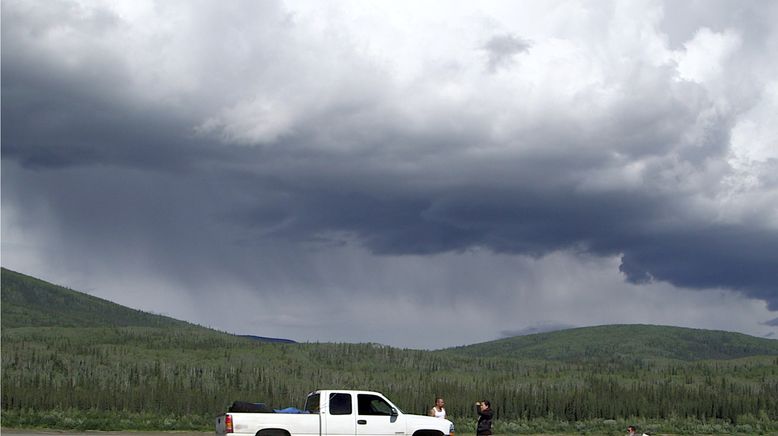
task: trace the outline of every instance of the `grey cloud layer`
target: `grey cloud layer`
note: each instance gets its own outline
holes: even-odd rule
[[[512,63],[514,55],[524,52],[528,52],[531,46],[531,43],[513,35],[508,34],[495,36],[490,39],[484,44],[483,48],[488,54],[488,63],[489,71],[494,72],[502,66],[507,66]]]
[[[733,221],[719,220],[706,201],[720,196],[723,181],[734,174],[727,162],[737,112],[723,110],[713,87],[679,78],[670,61],[659,65],[636,54],[628,65],[603,64],[605,83],[584,84],[568,95],[562,82],[549,84],[549,92],[522,85],[523,63],[510,62],[515,56],[543,56],[544,41],[489,30],[471,40],[489,53],[484,65],[454,77],[426,77],[409,84],[403,82],[346,36],[326,31],[321,42],[275,2],[222,10],[209,3],[182,8],[189,20],[179,36],[166,33],[160,23],[149,24],[154,34],[138,46],[127,40],[122,18],[99,6],[88,10],[57,1],[59,14],[50,14],[23,2],[3,2],[3,87],[3,202],[26,214],[43,207],[40,229],[93,256],[149,257],[149,263],[183,278],[209,266],[216,265],[251,284],[257,265],[286,245],[360,243],[379,255],[430,254],[484,248],[497,252],[540,256],[566,249],[599,256],[622,256],[621,270],[629,282],[666,281],[683,288],[728,288],[767,302],[771,310],[778,310],[778,230],[755,217]],[[95,42],[102,34],[117,46]]]

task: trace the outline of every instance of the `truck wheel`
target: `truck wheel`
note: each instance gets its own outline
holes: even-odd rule
[[[257,436],[290,436],[289,432],[285,430],[281,429],[264,429],[259,431],[256,435]]]
[[[413,433],[413,436],[444,436],[442,435],[444,434],[439,431],[433,430],[420,430]]]

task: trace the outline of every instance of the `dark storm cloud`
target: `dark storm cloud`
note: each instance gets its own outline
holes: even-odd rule
[[[767,302],[771,310],[778,310],[778,234],[773,227],[746,222],[725,224],[692,209],[694,197],[709,186],[694,177],[722,177],[727,173],[709,162],[725,160],[733,119],[709,109],[715,105],[699,85],[678,81],[668,68],[634,67],[620,86],[602,91],[617,101],[596,117],[592,102],[600,93],[578,95],[568,104],[536,108],[541,121],[525,122],[517,115],[502,126],[493,123],[512,108],[477,97],[468,105],[441,104],[440,115],[421,107],[418,114],[404,112],[415,96],[397,91],[360,61],[337,70],[341,53],[324,53],[309,71],[297,71],[300,61],[267,41],[279,35],[286,45],[305,38],[289,38],[283,25],[270,35],[256,36],[262,49],[246,57],[264,59],[235,80],[234,86],[213,81],[214,88],[187,90],[182,103],[147,97],[155,90],[135,84],[132,70],[119,54],[87,51],[74,68],[29,41],[28,27],[53,25],[58,16],[43,24],[25,20],[26,15],[4,2],[2,85],[3,202],[30,216],[43,233],[84,257],[142,262],[193,283],[215,269],[251,284],[275,265],[300,261],[286,244],[359,243],[378,255],[436,254],[482,248],[497,252],[537,257],[563,250],[598,256],[620,256],[623,275],[632,283],[663,281],[694,289],[726,288]],[[512,35],[493,36],[484,46],[491,72],[506,66],[520,53],[529,53],[530,42]],[[117,17],[101,16],[90,21],[98,34],[119,26]],[[330,89],[331,82],[318,86],[328,75],[347,79],[334,79],[333,95],[301,97],[308,90]],[[314,272],[296,264],[295,280],[315,282]],[[213,34],[212,48],[221,55],[229,35]],[[622,180],[630,165],[641,167],[637,181]],[[286,23],[288,16],[274,9],[263,19]],[[233,90],[229,98],[222,97],[220,85]],[[691,141],[698,122],[704,134]],[[9,10],[15,21],[4,20]]]
[[[163,167],[179,166],[191,156],[214,155],[199,144],[188,122],[168,111],[151,108],[140,111],[127,105],[120,99],[92,94],[95,84],[88,82],[70,82],[37,74],[26,74],[11,58],[2,65],[4,99],[8,103],[3,107],[2,122],[11,128],[4,129],[2,134],[4,158],[13,159],[28,167],[65,167],[75,165],[112,164],[142,167]]]
[[[778,295],[776,288],[778,257],[778,235],[741,226],[714,225],[703,228],[685,227],[657,234],[642,235],[643,242],[626,248],[621,268],[631,282],[640,283],[654,279],[668,281],[678,286],[694,288],[725,288],[739,290],[751,297],[766,300],[769,310],[778,310]]]
[[[151,104],[140,95],[151,90],[138,89],[127,61],[122,55],[95,43],[121,26],[118,17],[100,7],[91,10],[66,2],[54,1],[49,4],[50,10],[47,14],[37,15],[24,13],[32,4],[3,4],[2,82],[3,102],[2,123],[11,128],[2,129],[3,157],[15,160],[28,167],[65,167],[75,165],[115,165],[142,168],[184,168],[197,159],[218,159],[226,154],[203,142],[192,125],[192,117],[198,112],[197,105]],[[83,46],[58,49],[55,44],[44,42],[56,36],[57,32],[76,33]],[[73,66],[57,61],[58,55],[73,58]]]
[[[571,188],[497,190],[493,188],[452,190],[442,193],[393,194],[390,198],[377,198],[367,193],[340,194],[354,188],[332,186],[332,192],[315,191],[293,194],[293,203],[303,205],[290,213],[297,218],[285,231],[292,235],[311,235],[333,231],[349,232],[373,251],[380,254],[424,254],[466,250],[472,247],[485,247],[497,252],[541,256],[557,250],[571,249],[601,256],[621,255],[621,270],[629,281],[635,283],[666,281],[678,286],[698,289],[723,288],[738,290],[751,297],[765,300],[772,311],[778,309],[775,266],[778,262],[778,235],[767,231],[732,225],[718,225],[696,220],[661,227],[655,224],[666,217],[683,212],[674,200],[636,193],[582,194]]]
[[[513,61],[513,57],[518,54],[528,52],[531,46],[530,42],[514,35],[510,34],[496,35],[491,38],[483,45],[482,49],[486,51],[488,56],[487,65],[488,71],[494,72],[503,67],[510,65]]]
[[[774,319],[764,322],[763,324],[769,326],[774,326],[772,327],[778,326],[778,318],[774,318]]]

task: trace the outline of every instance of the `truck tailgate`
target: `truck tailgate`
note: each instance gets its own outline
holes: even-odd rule
[[[226,434],[226,419],[227,413],[219,415],[215,418],[215,426],[216,434],[221,435]]]

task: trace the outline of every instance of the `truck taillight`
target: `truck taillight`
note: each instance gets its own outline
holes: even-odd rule
[[[234,431],[233,427],[233,423],[231,415],[227,414],[225,417],[225,433],[233,433]]]

